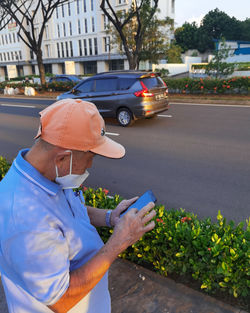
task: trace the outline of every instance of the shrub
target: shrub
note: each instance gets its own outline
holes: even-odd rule
[[[249,93],[250,89],[250,77],[242,76],[244,77],[236,77],[228,79],[214,79],[208,78],[204,79],[184,78],[176,79],[166,78],[165,81],[168,87],[170,93],[179,93],[186,94],[184,93],[197,94],[221,94],[225,93],[236,94],[240,93],[241,94],[245,94]]]
[[[1,181],[3,177],[4,177],[11,165],[4,157],[0,156],[0,181]]]

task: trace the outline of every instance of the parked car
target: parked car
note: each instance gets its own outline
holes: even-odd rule
[[[121,126],[128,126],[136,119],[155,116],[155,115],[168,109],[168,90],[166,84],[157,73],[138,71],[112,71],[98,74],[87,79],[77,85],[71,90],[62,94],[57,97],[58,100],[69,98],[76,99],[80,98],[94,103],[103,117],[116,117]]]
[[[78,83],[82,81],[83,80],[78,77],[79,76],[73,75],[68,75],[65,74],[61,75],[57,75],[53,77],[52,76],[49,80],[49,83],[57,82],[70,83]]]

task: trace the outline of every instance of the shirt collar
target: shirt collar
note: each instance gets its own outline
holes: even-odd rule
[[[55,196],[57,192],[61,189],[60,185],[57,184],[51,181],[45,177],[35,168],[28,162],[24,159],[24,155],[30,150],[28,149],[24,149],[20,151],[19,152],[16,158],[13,163],[16,170],[25,176],[26,180],[27,179],[38,186],[51,195]]]

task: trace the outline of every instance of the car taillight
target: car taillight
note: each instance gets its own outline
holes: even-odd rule
[[[143,82],[141,80],[140,83],[143,89],[139,91],[134,92],[134,95],[137,97],[153,97],[154,95],[154,93],[149,92],[147,88]]]

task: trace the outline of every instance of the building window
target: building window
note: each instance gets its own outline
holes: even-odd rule
[[[64,54],[64,45],[62,41],[61,46],[61,50],[63,59],[65,55]]]
[[[18,60],[18,53],[19,52],[15,51],[15,59]]]
[[[80,12],[80,2],[81,1],[77,0],[77,14],[81,13]]]
[[[15,33],[13,33],[13,42],[16,43],[16,40]]]
[[[126,4],[127,2],[127,0],[118,0],[118,4]]]
[[[57,53],[59,59],[60,57],[60,46],[58,42],[57,44]]]
[[[73,44],[71,40],[70,43],[70,56],[73,57]]]
[[[45,35],[46,39],[49,39],[49,34],[48,25],[46,25],[45,28]]]
[[[71,37],[72,35],[72,24],[73,23],[69,22],[69,31]]]
[[[175,11],[175,0],[172,0],[171,5],[171,11],[174,15]]]
[[[2,36],[2,44],[4,45],[5,44],[4,40],[4,36],[2,34],[1,38]]]
[[[80,40],[78,41],[79,49],[79,56],[80,56],[84,55],[82,53],[82,41]]]
[[[8,44],[8,38],[6,34],[5,37],[6,44]]]
[[[20,42],[20,37],[18,33],[17,36],[17,41]]]
[[[65,42],[66,56],[67,57],[69,57],[68,42]]]
[[[94,9],[94,5],[93,0],[91,0],[91,11],[95,10]]]
[[[83,41],[84,50],[84,54],[85,56],[88,55],[87,46],[87,41],[85,38]]]
[[[9,62],[10,60],[10,55],[8,51],[7,53],[7,58]]]
[[[34,58],[34,54],[33,50],[30,49],[30,59],[33,60]]]
[[[22,60],[22,53],[23,52],[19,51],[19,59]]]
[[[92,45],[92,38],[89,38],[89,54],[92,55],[93,54]]]
[[[49,45],[45,45],[46,56],[49,58],[50,56],[50,46]]]
[[[84,13],[85,12],[87,12],[86,1],[87,0],[83,0]]]
[[[58,38],[60,38],[60,26],[61,25],[57,24],[57,28]]]
[[[7,54],[3,53],[4,61],[6,61],[6,55]]]
[[[88,29],[87,20],[85,17],[85,33],[88,33]]]
[[[63,24],[63,29],[64,37],[66,37],[66,26],[64,22]]]
[[[97,38],[94,38],[94,54],[97,55],[98,55],[98,47]]]
[[[69,1],[68,6],[68,16],[71,16],[71,6]]]
[[[2,53],[0,53],[0,60],[2,63],[3,60]]]
[[[14,54],[12,50],[11,55],[11,60],[14,61]]]
[[[92,19],[92,32],[95,32],[95,20],[93,16]]]
[[[104,51],[106,52],[110,52],[110,37],[104,37]]]
[[[9,34],[9,39],[10,45],[12,42],[12,38],[10,32]]]
[[[57,5],[56,10],[56,17],[58,20],[59,16],[59,10]]]
[[[62,5],[62,17],[64,17],[64,5]]]
[[[78,34],[81,34],[81,23],[79,19],[78,22]]]

